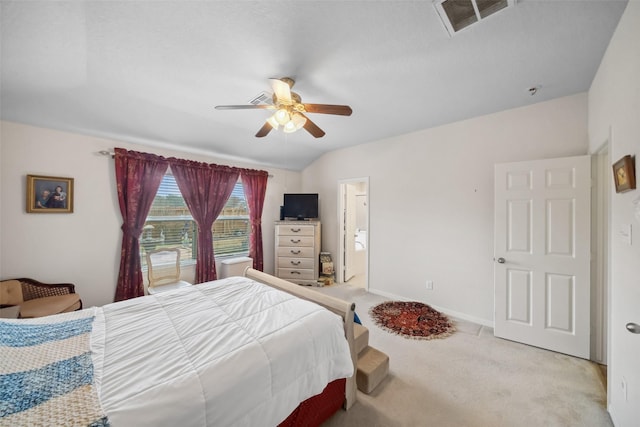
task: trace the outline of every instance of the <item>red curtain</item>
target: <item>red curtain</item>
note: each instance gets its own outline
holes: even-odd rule
[[[249,209],[251,227],[249,255],[253,260],[253,268],[263,272],[263,248],[261,220],[268,178],[268,173],[265,171],[242,169],[240,173],[243,185],[245,195]]]
[[[172,158],[169,159],[176,182],[189,209],[198,227],[198,248],[196,264],[196,272],[195,283],[201,283],[217,279],[213,246],[212,227],[213,223],[221,211],[232,192],[239,175],[239,170],[235,168]]]
[[[115,297],[115,302],[144,295],[143,277],[141,267],[139,241],[145,221],[159,186],[168,166],[167,160],[160,156],[115,148],[115,166],[117,189],[119,204],[123,220],[123,224],[121,228],[123,232],[120,267]]]

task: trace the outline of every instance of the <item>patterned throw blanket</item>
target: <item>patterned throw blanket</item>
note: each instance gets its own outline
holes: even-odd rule
[[[92,328],[93,316],[53,323],[43,323],[24,321],[0,321],[0,426],[108,426],[109,422],[100,405],[94,383],[94,376],[90,348],[90,336]]]

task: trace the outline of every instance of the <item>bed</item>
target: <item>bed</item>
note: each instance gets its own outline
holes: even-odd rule
[[[252,269],[247,269],[244,277],[233,277],[173,291],[38,319],[2,320],[0,339],[0,425],[76,425],[229,426],[318,425],[340,406],[346,409],[355,402],[353,327],[353,304],[321,294]]]

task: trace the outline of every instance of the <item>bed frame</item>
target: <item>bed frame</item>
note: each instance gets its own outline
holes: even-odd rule
[[[247,267],[244,272],[244,276],[256,281],[286,292],[303,299],[316,303],[341,316],[343,320],[345,334],[351,353],[351,357],[354,368],[354,375],[350,378],[346,378],[344,409],[348,409],[356,402],[356,387],[355,374],[357,367],[357,356],[355,351],[354,330],[354,319],[355,303],[345,301],[316,291],[310,288],[298,285],[251,268]]]

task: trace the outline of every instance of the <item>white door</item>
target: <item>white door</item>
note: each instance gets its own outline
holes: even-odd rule
[[[495,336],[583,358],[590,358],[590,206],[591,164],[590,156],[575,157],[502,164],[495,165],[494,293],[495,301]]]
[[[345,190],[344,231],[344,274],[343,281],[346,282],[352,278],[355,274],[354,270],[355,268],[355,247],[356,225],[356,196],[355,186],[352,184],[345,185]]]

